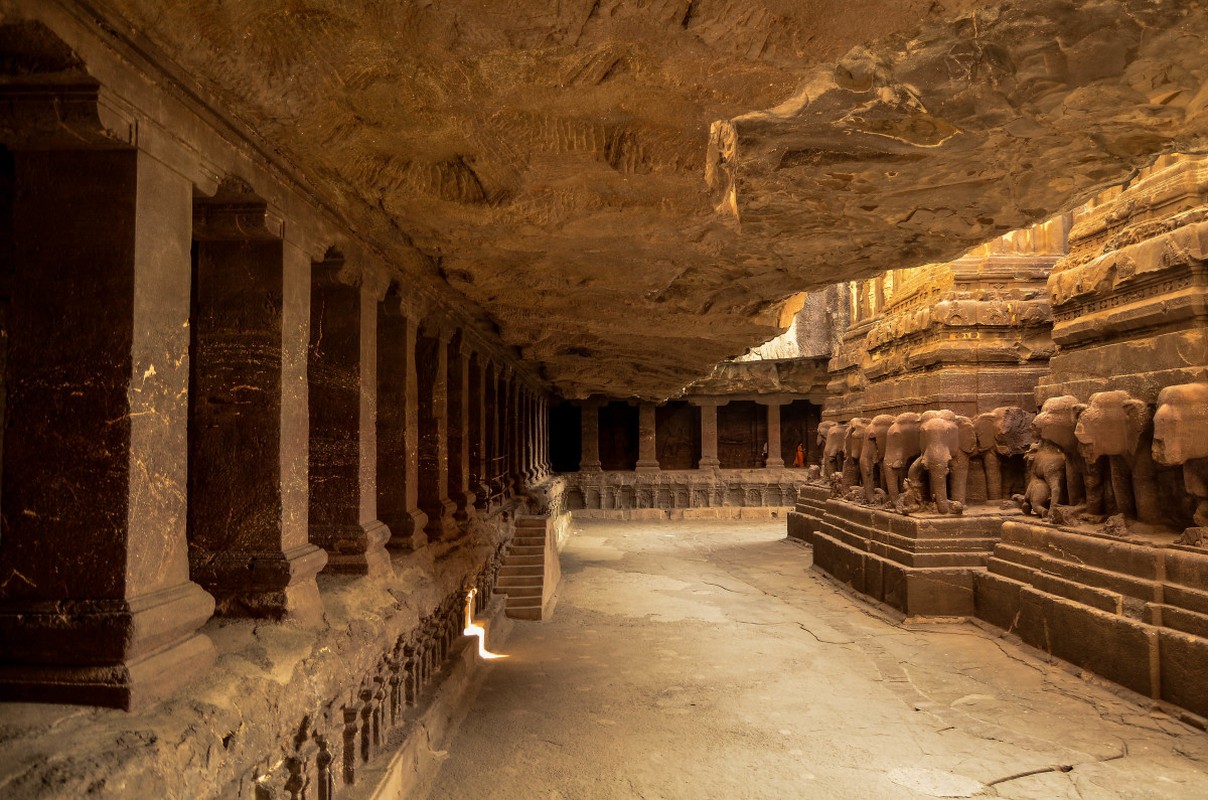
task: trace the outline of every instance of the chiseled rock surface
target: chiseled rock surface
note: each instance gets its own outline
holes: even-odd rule
[[[342,209],[352,228],[378,246],[408,277],[448,282],[569,397],[599,391],[666,397],[707,372],[712,365],[774,335],[778,301],[791,293],[892,268],[951,259],[971,245],[1043,218],[1122,178],[1157,152],[1203,145],[1208,15],[1181,0],[1115,0],[1081,3],[1027,0],[1000,7],[968,0],[819,0],[807,4],[768,0],[567,0],[563,2],[313,2],[165,3],[160,0],[104,0],[117,30],[130,32],[175,59],[230,115],[252,128]]]

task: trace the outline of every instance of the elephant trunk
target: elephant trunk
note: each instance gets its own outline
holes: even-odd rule
[[[947,488],[947,477],[950,470],[946,464],[937,466],[929,466],[927,470],[929,474],[931,491],[938,513],[947,514],[950,510]]]

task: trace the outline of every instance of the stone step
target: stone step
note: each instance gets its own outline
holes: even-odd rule
[[[513,605],[509,603],[506,608],[506,613],[510,618],[517,619],[537,621],[541,621],[543,617],[541,603],[531,603],[520,605]]]
[[[517,588],[536,588],[539,592],[543,584],[543,577],[527,576],[501,576],[497,583],[497,588],[510,592],[510,590]]]
[[[513,555],[535,556],[543,556],[545,550],[544,546],[539,547],[533,546],[519,546],[513,545],[509,550],[509,557]]]
[[[544,565],[544,556],[540,554],[526,555],[521,555],[513,553],[509,553],[506,559],[506,565]]]
[[[512,587],[505,589],[501,589],[508,597],[510,606],[512,598],[535,599],[537,603],[540,603],[543,597],[543,588],[539,586],[537,587]]]
[[[535,564],[515,565],[507,564],[500,569],[499,578],[520,577],[527,577],[542,578],[544,574],[544,564]]]
[[[546,540],[545,536],[525,536],[515,535],[511,541],[512,546],[539,546],[544,547]]]

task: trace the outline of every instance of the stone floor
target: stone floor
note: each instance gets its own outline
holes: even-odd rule
[[[552,621],[517,624],[504,649],[508,658],[495,662],[430,791],[430,799],[515,798],[582,800],[589,798],[896,798],[941,797],[1068,798],[1208,798],[1208,735],[1064,670],[971,624],[904,624],[842,593],[811,569],[809,548],[784,539],[784,522],[579,523],[563,554],[563,581]]]

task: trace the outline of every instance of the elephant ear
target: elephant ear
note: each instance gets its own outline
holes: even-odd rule
[[[1143,434],[1152,422],[1152,413],[1148,405],[1143,401],[1131,398],[1123,402],[1124,408],[1128,422],[1128,427],[1126,431],[1126,440],[1127,452],[1136,454]]]
[[[957,416],[956,421],[958,432],[958,445],[961,451],[970,454],[974,452],[977,448],[977,435],[972,421],[968,418],[964,416]]]
[[[987,412],[977,416],[973,422],[977,446],[979,450],[987,451],[995,447],[999,424],[998,420],[993,412]]]

